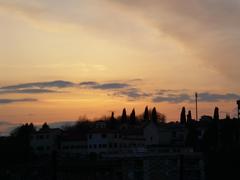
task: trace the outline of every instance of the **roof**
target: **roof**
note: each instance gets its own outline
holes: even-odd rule
[[[37,134],[46,133],[60,133],[63,131],[59,128],[43,128],[45,129],[42,128],[36,132]]]
[[[95,128],[91,130],[88,132],[93,134],[104,133],[109,133],[113,134],[114,133],[118,133],[118,130],[115,130],[107,128]]]
[[[86,137],[87,136],[80,133],[66,133],[61,136],[61,140],[66,141],[83,141],[87,139]]]

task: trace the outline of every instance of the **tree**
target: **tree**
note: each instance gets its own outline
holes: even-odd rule
[[[111,116],[110,120],[113,121],[115,120],[114,113],[113,111],[111,114]]]
[[[135,109],[133,109],[130,115],[130,122],[131,124],[135,124],[136,122],[136,120]]]
[[[50,128],[48,124],[45,122],[42,126],[42,128],[40,129],[44,130],[48,130]]]
[[[157,113],[158,121],[162,123],[165,123],[166,121],[166,115],[161,113]]]
[[[145,109],[143,117],[144,121],[149,121],[149,113],[148,106],[146,106]]]
[[[125,107],[122,112],[122,116],[121,119],[122,123],[128,122],[127,121],[127,115]]]
[[[187,116],[187,122],[188,124],[191,123],[192,119],[192,115],[190,110],[189,109]]]
[[[219,109],[220,108],[216,107],[215,106],[213,118],[215,120],[219,120]]]
[[[25,139],[29,139],[31,134],[35,132],[36,130],[33,124],[31,123],[29,124],[27,123],[23,125],[16,128],[11,132],[11,136],[14,137],[21,138],[25,140]]]
[[[158,117],[157,112],[155,106],[152,111],[152,121],[156,123],[158,119]]]
[[[182,109],[180,117],[180,123],[182,124],[186,124],[186,111],[185,107],[182,107]]]

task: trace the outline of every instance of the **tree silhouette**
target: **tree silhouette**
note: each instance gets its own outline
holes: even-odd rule
[[[30,135],[36,131],[36,130],[33,124],[31,123],[29,124],[27,123],[23,125],[14,129],[11,133],[11,136],[14,137],[20,138],[25,140],[26,139],[30,138]]]
[[[152,111],[152,121],[156,123],[157,123],[158,117],[157,112],[155,106]]]
[[[12,150],[17,152],[14,152],[15,158],[23,159],[25,161],[29,160],[31,153],[30,140],[33,133],[37,131],[32,123],[29,124],[27,123],[23,125],[14,129],[11,133],[11,137],[13,141],[14,142],[12,148],[11,146],[11,150]]]
[[[180,116],[180,123],[185,125],[186,123],[186,112],[185,107],[182,107],[182,110]]]
[[[42,126],[41,130],[48,130],[50,128],[48,124],[45,122]]]
[[[216,107],[215,106],[213,118],[215,120],[219,120],[219,109],[220,108]]]
[[[127,115],[125,107],[122,112],[121,121],[123,123],[127,122]]]
[[[149,120],[149,113],[148,106],[146,106],[145,109],[143,117],[144,121],[148,122]]]
[[[110,120],[113,121],[115,120],[114,113],[113,111],[111,114],[111,116]]]
[[[189,109],[187,116],[187,122],[188,124],[192,122],[192,115],[190,110]]]
[[[135,109],[133,109],[130,115],[130,122],[131,124],[135,124],[136,122],[136,120]]]

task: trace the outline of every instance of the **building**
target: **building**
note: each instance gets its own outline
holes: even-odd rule
[[[58,128],[51,128],[45,123],[42,127],[42,128],[37,131],[37,132],[33,134],[31,138],[30,145],[35,153],[38,154],[50,154],[54,152],[54,151],[58,151],[60,143],[59,139],[62,132],[62,130]]]
[[[87,138],[87,137],[81,134],[67,134],[62,136],[60,140],[60,145],[59,149],[60,153],[62,156],[67,156],[69,157],[73,156],[74,157],[79,156],[83,156],[87,154],[88,153]]]

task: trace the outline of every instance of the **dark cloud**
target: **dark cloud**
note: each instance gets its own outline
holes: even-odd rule
[[[187,94],[169,94],[165,95],[158,95],[152,98],[152,101],[156,103],[161,102],[177,103],[179,103],[187,101],[191,101],[191,96]]]
[[[32,98],[24,98],[22,99],[0,99],[0,104],[8,104],[20,102],[35,102],[39,100]]]
[[[19,94],[34,94],[51,93],[59,93],[63,92],[61,91],[56,90],[56,88],[60,89],[65,88],[76,86],[76,84],[72,82],[68,81],[58,80],[57,81],[41,82],[26,83],[20,84],[15,85],[7,86],[0,87],[0,94],[8,94],[12,93]]]
[[[129,87],[130,85],[126,83],[103,83],[105,84],[100,84],[93,86],[92,87],[92,88],[97,89],[107,90],[110,89],[121,89]]]
[[[11,93],[22,94],[35,94],[50,93],[60,93],[61,91],[52,90],[48,89],[22,89],[18,90],[20,89],[15,90],[9,89],[11,90],[1,90],[0,88],[0,94],[7,94]]]
[[[43,82],[38,82],[28,83],[20,84],[9,86],[1,87],[0,89],[5,90],[16,90],[30,88],[62,88],[73,87],[75,84],[71,82],[67,81],[59,80],[55,81]]]
[[[136,88],[129,88],[129,89],[118,91],[113,93],[112,95],[114,96],[125,97],[129,98],[129,100],[136,100],[144,98],[151,96],[151,94],[149,93],[142,92],[140,89]]]
[[[87,82],[82,82],[78,84],[81,86],[94,86],[98,85],[98,83],[93,81],[85,81]]]
[[[152,99],[153,102],[157,103],[162,102],[177,103],[188,102],[192,102],[194,101],[194,97],[193,94],[181,93],[180,94],[176,93],[177,94],[171,94],[168,93],[164,94],[159,94],[155,95]],[[221,94],[215,93],[206,92],[202,93],[199,93],[198,96],[199,101],[204,102],[212,102],[223,101],[227,101],[236,100],[240,98],[240,95],[233,93]]]
[[[110,90],[121,89],[126,88],[130,86],[130,84],[124,83],[113,82],[109,83],[100,83],[93,81],[88,81],[79,83],[79,84],[68,81],[67,81],[57,80],[59,81],[41,82],[27,83],[14,85],[8,86],[0,87],[0,94],[8,94],[12,93],[21,94],[31,94],[50,93],[62,93],[63,91],[56,90],[56,88],[59,89],[73,87],[78,87],[94,89],[106,90]]]
[[[240,99],[240,95],[232,93],[222,94],[210,93],[206,92],[204,93],[199,93],[199,101],[208,102],[223,101],[235,100]]]
[[[174,89],[176,90],[172,89],[161,89],[156,91],[156,95],[162,95],[168,93],[179,93],[177,94],[183,93],[189,91],[185,89]]]
[[[87,82],[82,82],[78,85],[81,87],[95,89],[107,90],[120,89],[126,88],[130,86],[130,84],[124,83],[113,82],[109,83],[100,83],[93,81],[85,81]]]

